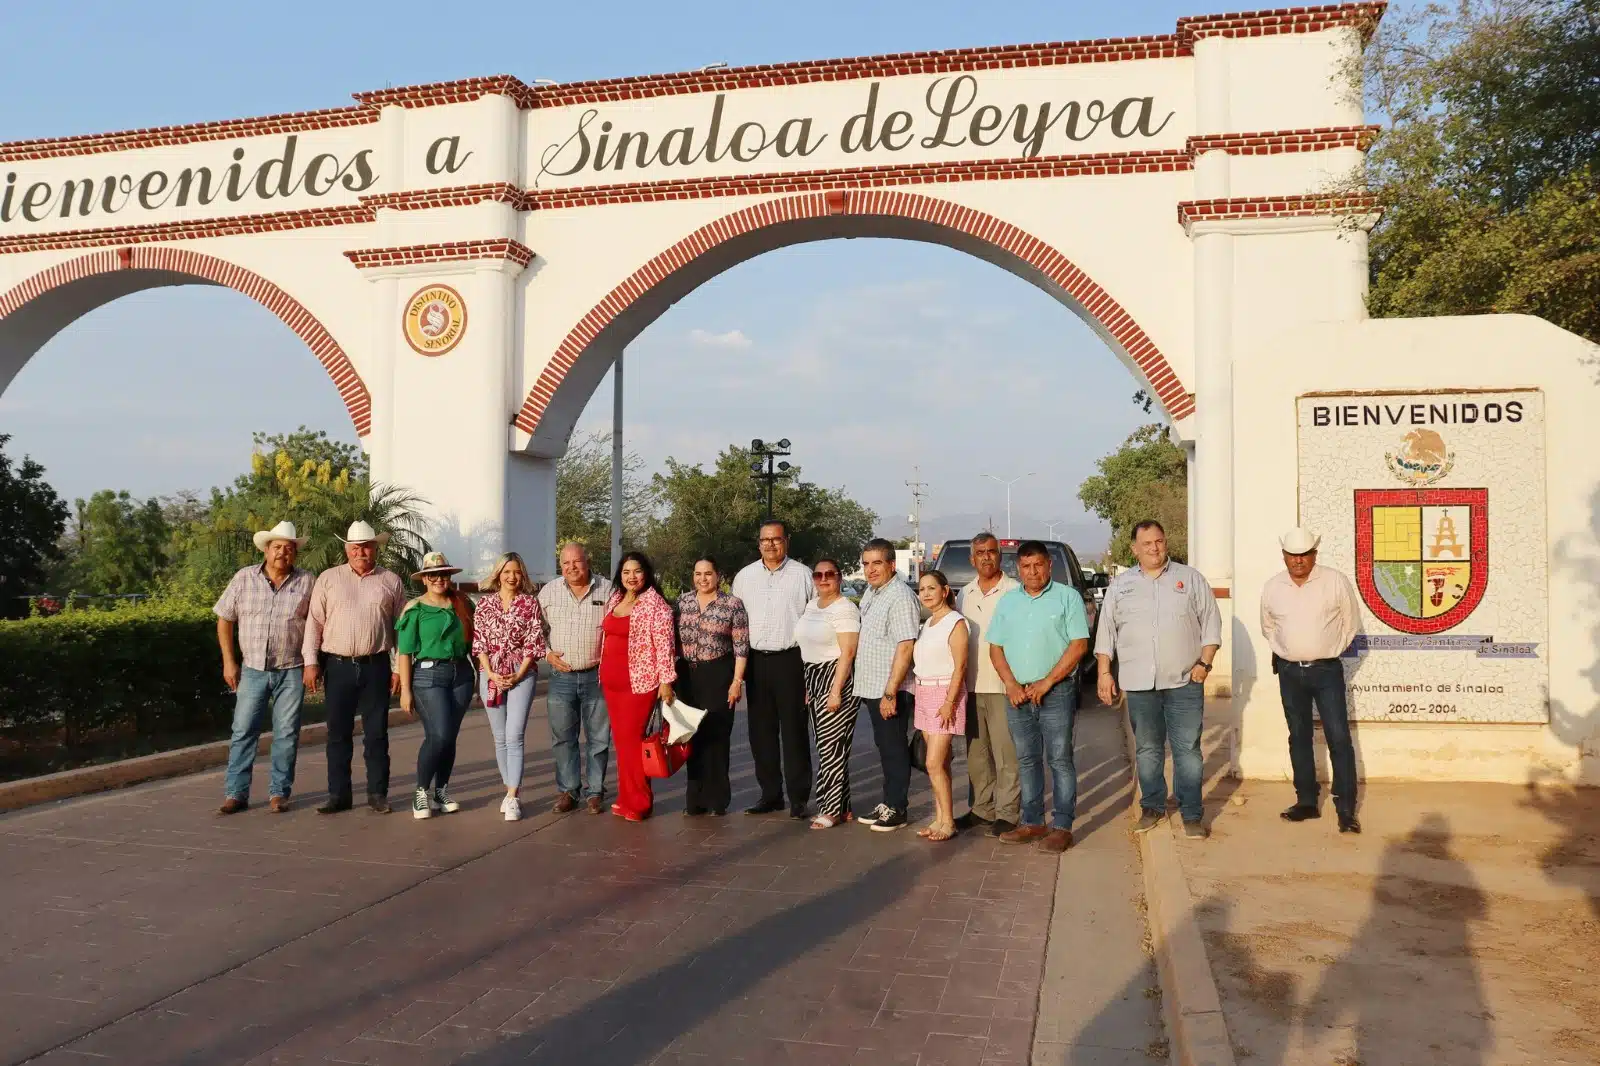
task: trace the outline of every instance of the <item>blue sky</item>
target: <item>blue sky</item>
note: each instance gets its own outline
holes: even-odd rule
[[[894,532],[903,526],[915,464],[930,487],[924,515],[1004,514],[1004,490],[980,475],[1038,472],[1015,489],[1016,532],[1043,533],[1039,520],[1082,521],[1076,486],[1144,416],[1130,403],[1134,379],[1069,311],[1032,286],[986,263],[934,246],[859,239],[801,246],[758,257],[696,290],[649,328],[628,351],[628,443],[654,468],[667,456],[707,462],[728,442],[787,435],[809,479],[850,488]],[[106,2],[16,6],[6,14],[7,62],[0,67],[0,141],[340,106],[364,89],[494,73],[565,80],[896,51],[1170,32],[1178,16],[1207,10],[1192,3],[944,2],[618,3],[490,7],[482,19],[438,3],[336,4],[245,5]],[[251,430],[282,431],[306,424],[354,439],[333,387],[308,351],[275,317],[236,292],[181,287],[128,296],[86,316],[45,346],[0,398],[0,431],[14,434],[9,453],[31,452],[68,499],[106,486],[152,495],[225,483],[247,463]],[[1015,386],[1005,403],[982,405],[969,400],[978,367]],[[583,425],[609,424],[609,380],[597,394]]]

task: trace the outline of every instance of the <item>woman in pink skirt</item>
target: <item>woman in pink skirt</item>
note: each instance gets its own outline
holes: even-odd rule
[[[922,575],[918,588],[918,599],[930,613],[914,646],[915,700],[914,725],[926,735],[926,766],[935,800],[935,813],[928,825],[919,830],[919,835],[931,841],[948,841],[955,833],[951,779],[952,737],[965,734],[966,706],[965,681],[969,639],[968,626],[962,614],[953,609],[954,591],[943,573],[935,569]]]

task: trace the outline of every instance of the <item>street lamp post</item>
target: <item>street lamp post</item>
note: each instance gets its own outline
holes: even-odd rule
[[[1006,528],[1007,540],[1011,539],[1012,532],[1011,527],[1011,488],[1017,482],[1029,476],[1034,476],[1035,472],[1029,472],[1008,480],[992,474],[985,473],[981,475],[996,481],[1006,486]]]
[[[752,440],[751,452],[760,458],[751,463],[752,474],[757,480],[764,481],[766,486],[766,501],[765,518],[769,520],[773,518],[773,492],[775,481],[790,475],[791,464],[785,461],[775,462],[777,457],[790,455],[790,442],[786,437],[773,444],[765,443],[760,438]]]

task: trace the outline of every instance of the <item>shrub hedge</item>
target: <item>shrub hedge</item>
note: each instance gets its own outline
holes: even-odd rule
[[[0,728],[64,728],[68,746],[98,731],[133,728],[145,736],[168,730],[227,724],[231,718],[233,698],[222,681],[214,615],[202,604],[146,601],[109,610],[75,610],[48,617],[0,622]]]

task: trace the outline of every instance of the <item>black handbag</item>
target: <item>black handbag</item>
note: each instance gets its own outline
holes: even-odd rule
[[[912,768],[925,774],[927,773],[927,742],[923,731],[919,729],[913,729],[909,741],[909,757]]]

